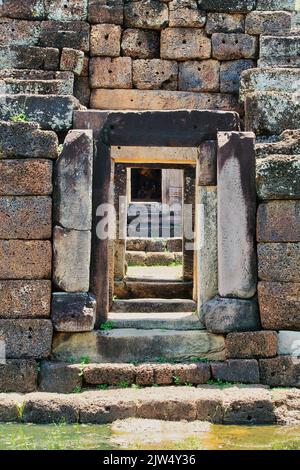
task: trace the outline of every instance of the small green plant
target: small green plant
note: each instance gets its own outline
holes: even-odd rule
[[[187,387],[193,387],[193,384],[190,382],[185,382],[184,386],[185,385]]]
[[[130,387],[130,383],[128,381],[124,380],[122,382],[121,380],[118,384],[118,387],[123,388],[128,388]]]
[[[171,262],[168,266],[173,267],[178,267],[182,266],[182,261],[178,260],[175,260]]]
[[[79,385],[78,385],[73,389],[72,393],[77,394],[82,392],[82,387]]]
[[[224,388],[231,387],[238,384],[231,382],[227,381],[223,381],[219,379],[215,379],[213,380],[209,380],[207,383],[208,385],[212,385],[217,386],[221,388]]]
[[[181,385],[181,378],[179,376],[175,375],[173,377],[173,381],[175,385]]]
[[[21,113],[11,116],[10,120],[13,122],[28,122],[29,120],[25,113],[26,112],[21,112]]]
[[[131,388],[137,390],[141,389],[142,387],[140,385],[136,384],[132,384]]]
[[[108,384],[99,384],[97,387],[98,389],[103,390],[107,390],[108,388]]]
[[[91,361],[89,356],[86,356],[82,357],[80,361],[80,365],[86,365],[90,363]]]
[[[155,384],[152,385],[152,387],[160,387],[160,385],[155,383]]]
[[[100,328],[103,332],[104,331],[110,330],[115,328],[115,325],[113,321],[107,321],[101,325]]]
[[[16,407],[17,405],[17,410],[19,418],[22,419],[22,417],[23,417],[26,404],[25,400],[24,402],[20,403],[17,404]]]

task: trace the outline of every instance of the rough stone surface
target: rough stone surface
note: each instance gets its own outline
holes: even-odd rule
[[[278,135],[287,129],[296,129],[300,127],[300,112],[299,114],[300,103],[294,99],[293,95],[286,93],[259,91],[261,92],[248,93],[245,101],[246,129],[254,132],[258,135]]]
[[[50,315],[51,291],[51,281],[23,281],[15,280],[13,281],[5,280],[0,282],[0,296],[1,300],[0,307],[0,318],[48,318]]]
[[[179,64],[179,90],[188,91],[211,92],[218,92],[220,88],[220,78],[219,80],[220,69],[219,62],[214,60],[209,60],[205,61],[190,61]]]
[[[7,360],[5,364],[0,364],[0,393],[5,392],[28,393],[35,391],[37,387],[37,364],[34,360],[29,361],[23,360]]]
[[[294,330],[292,329],[300,330],[300,311],[299,307],[300,291],[300,283],[276,282],[258,282],[258,291],[261,321],[263,329],[272,329],[277,330],[281,329]]]
[[[249,69],[253,69],[256,65],[255,61],[248,59],[242,59],[241,60],[231,61],[227,61],[222,63],[220,69],[220,91],[223,93],[238,93],[240,89],[240,83],[241,75],[245,70]]]
[[[8,359],[29,359],[34,358],[39,359],[44,358],[49,356],[51,352],[52,334],[52,324],[50,320],[45,320],[37,319],[32,320],[26,319],[15,320],[7,319],[0,319],[0,326],[1,338],[5,341],[6,351],[6,355]]]
[[[298,282],[300,277],[300,243],[260,243],[257,248],[258,252],[258,275],[260,280],[267,281],[290,282]]]
[[[254,300],[230,299],[218,297],[206,303],[204,308],[205,314],[205,322],[207,330],[213,333],[227,333],[237,331],[245,331],[258,330],[260,325],[257,302]]]
[[[168,24],[169,17],[168,6],[158,0],[145,0],[141,1],[125,2],[124,9],[124,14],[125,26],[130,27],[138,28],[155,29],[160,29],[164,27]]]
[[[249,59],[253,59],[257,57],[258,45],[257,38],[246,34],[234,33],[229,34],[219,33],[214,33],[212,36],[212,57],[216,59],[220,60]]]
[[[33,46],[38,44],[41,30],[41,24],[37,22],[10,19],[6,18],[0,18],[0,32],[3,46],[5,44],[9,44],[13,46]]]
[[[74,399],[74,396],[57,394],[38,392],[28,395],[24,409],[22,420],[26,423],[31,423],[50,424],[64,422],[68,424],[79,422],[79,400]]]
[[[286,356],[280,356],[275,358],[269,359],[263,359],[259,361],[261,382],[264,384],[269,385],[273,387],[285,387],[294,387],[292,386],[300,387],[300,360],[298,359]]]
[[[230,12],[236,12],[247,13],[255,8],[256,4],[256,0],[202,0],[201,5],[202,8],[207,11]]]
[[[76,388],[81,388],[82,384],[82,370],[81,366],[64,363],[59,363],[43,361],[40,366],[39,379],[39,390],[42,392],[68,393],[72,393]]]
[[[91,230],[92,220],[92,178],[93,156],[93,138],[92,131],[88,130],[72,130],[68,134],[64,142],[63,150],[57,161],[55,171],[56,175],[55,182],[55,221],[61,226],[67,229],[86,230]]]
[[[19,413],[19,408],[23,404],[24,396],[19,394],[13,393],[8,394],[2,393],[0,396],[0,421],[5,423],[10,422],[18,422],[20,418]]]
[[[123,22],[123,0],[89,0],[88,11],[88,18],[90,23],[95,24],[104,23],[120,24],[120,26]]]
[[[133,61],[133,86],[138,89],[155,89],[176,90],[178,82],[178,67],[177,62],[158,59],[153,59],[151,60],[137,60]]]
[[[39,45],[46,47],[56,47],[60,49],[65,47],[88,52],[89,50],[89,46],[90,26],[87,22],[79,21],[59,21],[51,20],[42,22],[41,35],[40,34]]]
[[[93,330],[96,318],[96,302],[95,297],[90,294],[82,293],[54,293],[52,300],[52,312],[51,316],[54,327],[56,331],[67,332],[84,332]]]
[[[38,196],[47,195],[52,193],[52,162],[47,160],[33,159],[26,159],[18,160],[0,160],[0,195],[21,196],[35,195]]]
[[[202,109],[236,110],[240,109],[236,99],[232,96],[228,94],[210,93],[199,93],[162,90],[93,90],[91,97],[91,108],[104,110],[108,109],[121,110],[168,110],[191,109],[195,109],[204,110]]]
[[[70,71],[74,73],[75,75],[79,75],[82,73],[84,64],[84,52],[73,49],[67,48],[63,48],[61,56],[60,65],[60,69],[63,71]]]
[[[26,196],[28,197],[21,197],[7,196],[5,197],[0,197],[0,238],[7,239],[27,239],[31,240],[36,239],[50,239],[52,232],[52,199],[46,196],[36,197]]]
[[[169,27],[204,27],[206,20],[206,13],[200,10],[197,1],[193,0],[172,0],[169,4]]]
[[[257,384],[260,382],[258,361],[251,359],[245,359],[243,360],[233,359],[222,362],[216,362],[211,364],[212,378],[215,380],[220,380],[226,382],[233,382],[249,384]]]
[[[3,7],[2,5],[3,16],[11,18],[22,19],[38,19],[36,20],[44,19],[46,14],[44,2],[43,0],[20,0],[17,2],[14,0],[2,0]]]
[[[0,158],[14,157],[45,158],[57,158],[58,137],[53,131],[42,131],[39,129],[37,124],[19,122],[17,123],[0,121],[0,137],[1,147]]]
[[[202,144],[200,148],[199,159],[199,163],[200,167],[199,176],[197,183],[200,186],[217,186],[217,146],[216,141],[210,140],[212,141],[207,141]]]
[[[260,42],[260,54],[259,67],[269,67],[275,66],[280,67],[284,66],[291,67],[299,67],[300,60],[299,58],[300,36],[283,36],[279,37],[273,36],[262,36]]]
[[[262,242],[295,242],[300,241],[300,201],[296,200],[289,201],[287,200],[278,201],[270,201],[259,205],[257,217],[257,241]]]
[[[87,8],[88,0],[52,0],[46,0],[45,5],[46,17],[52,20],[62,21],[87,20]]]
[[[216,13],[208,13],[206,27],[205,27],[207,34],[220,33],[245,33],[245,22],[244,15],[240,14]]]
[[[129,56],[135,59],[148,59],[159,58],[160,54],[160,36],[159,32],[150,30],[130,29],[124,29],[122,37],[121,49],[124,56]]]
[[[285,130],[279,137],[277,141],[273,142],[261,143],[257,143],[256,148],[256,154],[258,159],[265,158],[272,155],[284,155],[289,156],[296,155],[300,155],[300,130]]]
[[[281,12],[256,11],[249,13],[246,17],[245,26],[245,30],[247,34],[256,35],[273,35],[271,34],[279,35],[290,32],[291,28],[292,19],[292,15],[287,12]]]
[[[0,268],[0,279],[50,279],[51,275],[51,265],[52,249],[50,241],[4,240],[0,240],[0,257],[1,261]]]
[[[257,10],[265,10],[263,11],[270,10],[281,10],[294,11],[295,9],[295,0],[257,0],[257,4],[256,6]]]
[[[218,260],[219,292],[221,297],[232,297],[249,298],[253,297],[256,291],[256,258],[255,247],[256,203],[254,135],[250,133],[218,133],[218,226],[222,228],[218,232]]]
[[[56,70],[59,66],[59,50],[55,48],[46,48],[31,46],[4,46],[0,46],[0,62],[1,68],[35,69],[50,70]]]
[[[259,358],[272,357],[277,355],[277,333],[272,331],[257,331],[259,332],[229,333],[226,338],[226,353],[228,358],[235,358],[239,359],[248,358]]]
[[[272,155],[257,161],[256,174],[256,181],[258,197],[263,200],[276,199],[300,199],[300,186],[299,182],[300,174],[300,156],[278,155]]]
[[[96,385],[104,384],[113,385],[119,385],[123,382],[127,382],[129,384],[135,383],[136,369],[132,364],[88,364],[84,369],[83,377],[85,382],[89,384]]]
[[[272,390],[272,399],[274,404],[276,417],[278,425],[289,426],[295,426],[299,425],[299,418],[300,396],[300,390],[293,388],[286,389],[278,389]]]
[[[194,59],[206,59],[211,57],[211,42],[202,29],[190,28],[166,28],[161,33],[161,57],[165,59],[185,60]]]
[[[278,355],[285,355],[292,356],[294,360],[296,358],[300,359],[300,331],[279,331],[278,336]]]
[[[122,31],[120,26],[107,24],[99,24],[91,27],[91,38],[90,49],[91,55],[96,56],[100,56],[119,57],[120,53],[121,35]]]
[[[53,235],[54,239],[53,251],[54,255],[53,280],[56,286],[67,292],[85,292],[89,291],[90,264],[91,248],[91,233],[88,231],[80,231],[64,229],[60,227],[55,227]]]
[[[105,88],[124,89],[132,87],[132,63],[131,58],[127,57],[110,58],[108,57],[97,57],[90,60],[90,84],[92,88]]]

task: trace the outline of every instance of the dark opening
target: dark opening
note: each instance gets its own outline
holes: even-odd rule
[[[137,169],[131,169],[131,202],[162,202],[162,173],[161,169],[152,169],[141,168]]]

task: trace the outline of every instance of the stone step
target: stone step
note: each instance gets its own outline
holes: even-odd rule
[[[26,95],[22,94],[18,95],[6,94],[0,94],[1,105],[0,110],[0,120],[9,121],[20,116],[25,117],[26,121],[38,123],[42,129],[46,130],[65,131],[72,127],[74,110],[82,108],[78,100],[72,96],[67,95]]]
[[[108,362],[115,363],[144,362],[157,360],[159,358],[164,358],[167,360],[185,361],[193,358],[219,360],[225,359],[225,341],[223,336],[209,333],[204,330],[186,330],[188,331],[154,329],[148,330],[144,330],[125,328],[127,329],[114,329],[106,331],[94,331],[86,333],[79,333],[75,335],[63,333],[56,333],[54,336],[52,353],[54,358],[61,361],[68,361],[71,356],[73,360],[80,362],[83,357],[89,357],[90,361],[98,363],[103,363]]]
[[[174,281],[148,281],[129,279],[128,278],[122,281],[115,281],[114,293],[119,299],[146,298],[157,298],[180,299],[192,299],[193,286],[192,282]]]
[[[50,94],[59,95],[72,95],[74,87],[74,75],[70,72],[55,72],[39,70],[13,69],[0,70],[0,80],[1,92],[7,94],[37,94],[46,95]]]
[[[290,67],[294,68],[300,66],[300,37],[297,33],[293,35],[283,36],[262,36],[260,42],[260,58],[258,61],[258,67]]]
[[[167,238],[169,239],[161,238],[127,238],[126,243],[126,247],[127,251],[133,251],[156,252],[163,252],[167,251],[172,252],[182,252],[182,238]]]
[[[279,92],[296,93],[299,89],[300,69],[288,68],[261,68],[259,69],[250,69],[243,72],[241,76],[240,95],[241,100],[244,101],[246,94],[257,91],[266,91]]]
[[[22,46],[9,46],[0,46],[0,68],[3,69],[7,68],[18,69],[31,69],[52,70],[56,70],[59,68],[60,54],[59,49],[50,47]]]
[[[274,142],[264,142],[256,144],[256,154],[257,158],[264,158],[273,155],[300,155],[300,130],[285,130],[279,137],[279,139]]]
[[[196,311],[196,304],[193,300],[185,299],[176,299],[154,298],[149,298],[145,299],[141,298],[142,299],[118,300],[114,300],[112,307],[112,313],[148,313],[157,312],[164,313],[168,312],[172,313],[181,312],[191,313]]]
[[[195,330],[204,329],[197,316],[188,312],[173,312],[165,313],[161,312],[141,313],[115,313],[111,312],[109,315],[108,320],[113,322],[114,329],[132,328],[140,330],[150,330],[154,329],[173,330],[178,330],[182,331],[189,330]]]
[[[182,264],[182,253],[160,252],[152,252],[134,251],[132,252],[127,250],[126,255],[126,261],[129,265],[150,266],[160,265],[161,266],[166,266],[170,265],[174,263]]]

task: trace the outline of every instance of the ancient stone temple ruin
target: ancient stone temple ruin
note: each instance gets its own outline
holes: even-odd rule
[[[66,393],[102,386],[204,384],[214,381],[289,387],[300,387],[300,121],[299,117],[300,49],[298,2],[288,0],[0,0],[0,340],[1,346],[0,391],[24,394],[36,391]],[[136,408],[127,407],[122,416],[134,416]],[[33,420],[34,411],[28,405],[24,412]],[[113,221],[113,237],[107,226]],[[179,208],[168,213],[169,205]],[[149,226],[149,213],[155,221]]]

